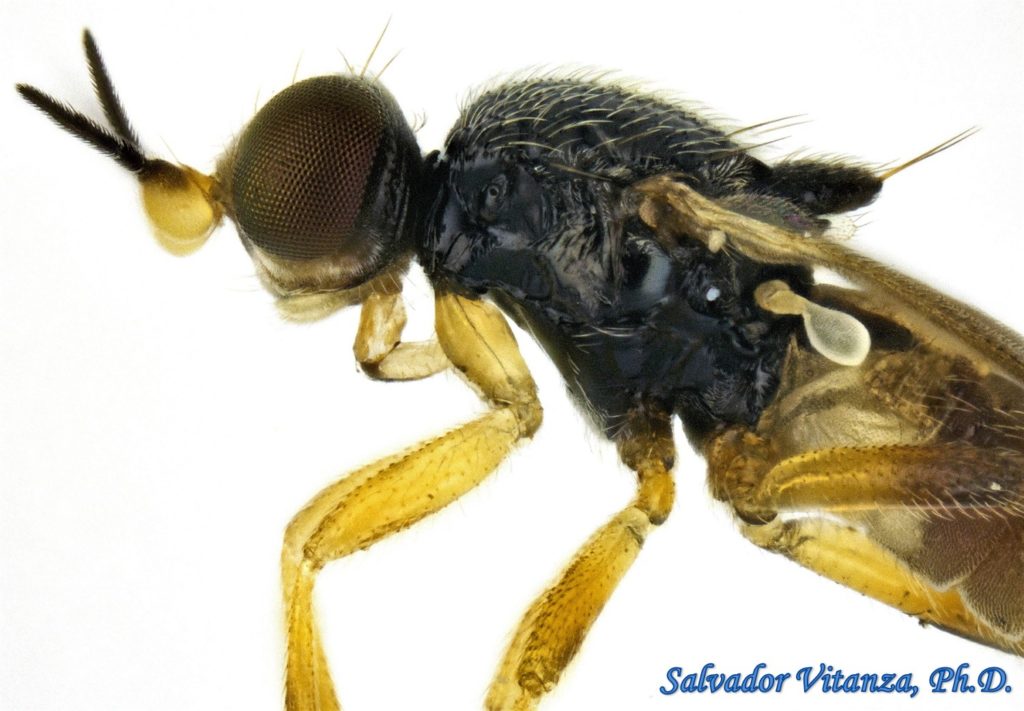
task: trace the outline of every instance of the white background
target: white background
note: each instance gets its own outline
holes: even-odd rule
[[[966,143],[895,178],[864,216],[855,244],[1021,328],[1022,89],[1024,8],[1019,2],[789,3],[586,3],[574,9],[532,2],[444,7],[437,3],[275,3],[270,7],[192,2],[113,6],[33,0],[0,8],[0,167],[0,709],[280,709],[283,672],[277,559],[283,526],[308,498],[343,472],[466,419],[481,407],[460,381],[447,375],[412,384],[372,384],[353,364],[354,309],[312,326],[280,322],[229,225],[193,258],[167,257],[149,236],[131,178],[101,156],[61,133],[18,99],[10,85],[27,80],[99,117],[78,43],[82,26],[92,27],[131,117],[151,151],[206,169],[256,107],[293,78],[342,70],[338,49],[360,64],[389,15],[393,21],[373,68],[401,49],[384,78],[407,112],[428,117],[419,139],[424,150],[438,147],[469,87],[529,65],[610,67],[713,107],[738,125],[804,113],[812,122],[790,129],[766,157],[799,150],[846,154],[880,162],[907,158],[972,125],[983,129]],[[614,596],[546,709],[1019,708],[1024,690],[1024,663],[935,630],[750,546],[705,491],[703,464],[680,439],[678,504]],[[632,495],[630,475],[573,409],[553,368],[534,344],[520,337],[546,407],[545,427],[480,489],[416,528],[327,569],[317,589],[341,701],[349,711],[479,708],[497,658],[521,611],[584,539]],[[919,685],[940,664],[1005,665],[1018,692],[992,698],[803,695],[792,681],[783,696],[716,695],[662,697],[657,691],[671,665],[746,673],[760,660],[777,673],[824,661],[850,671],[912,671]],[[419,280],[408,289],[415,336],[430,333],[430,290]]]

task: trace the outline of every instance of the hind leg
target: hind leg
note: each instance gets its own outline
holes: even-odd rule
[[[964,445],[926,446],[848,447],[814,451],[774,462],[768,443],[752,434],[734,431],[718,437],[708,450],[709,471],[714,494],[731,505],[743,521],[742,533],[756,545],[781,554],[822,575],[930,623],[998,648],[1024,655],[1024,560],[1018,555],[1024,544],[1024,520],[1016,514],[1023,484],[1021,456]]]

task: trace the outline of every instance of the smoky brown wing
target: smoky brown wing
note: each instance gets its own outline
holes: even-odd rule
[[[718,434],[706,445],[713,491],[748,522],[743,531],[754,542],[782,553],[823,574],[919,616],[998,647],[1020,653],[1024,639],[1024,339],[976,309],[835,242],[820,232],[801,232],[733,210],[726,201],[709,198],[670,177],[660,176],[636,185],[639,216],[667,247],[681,240],[700,240],[712,251],[736,252],[765,264],[791,264],[840,273],[854,285],[850,290],[818,285],[809,290],[807,300],[852,315],[870,332],[871,346],[866,359],[854,366],[831,362],[801,337],[793,337],[776,393],[756,424],[737,434]],[[796,533],[785,542],[755,529],[779,515],[798,514],[810,522],[842,521],[849,533],[832,526],[812,554],[801,550],[814,525],[793,520],[775,527]],[[920,604],[941,596],[951,613],[945,619],[904,607],[888,594],[904,585],[916,588]],[[841,560],[848,540],[856,540],[850,555],[863,555],[874,570],[859,581],[855,563]]]
[[[759,433],[730,438],[740,444],[723,456],[727,434],[714,441],[709,462],[713,490],[749,522],[741,529],[749,539],[835,580],[930,622],[1008,651],[1024,653],[1024,516],[1020,515],[1024,492],[1024,468],[1019,452],[974,446],[966,443],[847,445],[774,457],[788,432],[772,437],[777,421],[770,420]],[[827,427],[828,416],[811,405],[800,419],[820,418],[815,427]]]
[[[937,591],[957,590],[967,608],[1013,643],[1024,640],[1024,496],[1024,461],[1019,453],[960,444],[916,446],[894,446],[858,449],[844,448],[795,457],[774,467],[761,487],[762,496],[780,511],[808,513],[824,511],[856,525],[866,536],[883,547]]]
[[[968,466],[952,476],[945,475],[950,469],[949,454],[943,446],[932,450],[935,466],[921,468],[922,479],[907,490],[917,502],[905,507],[888,507],[862,516],[862,522],[868,535],[903,560],[910,569],[940,590],[958,589],[966,605],[992,626],[1014,641],[1024,640],[1024,517],[1020,514],[1024,495],[1024,468],[1020,467],[1020,456],[993,450],[976,450],[974,458],[953,457],[954,464]],[[963,487],[961,481],[974,480],[974,487]]]
[[[752,509],[807,515],[823,512],[847,522],[897,559],[932,591],[957,593],[965,607],[994,632],[983,641],[1008,649],[1020,649],[1024,638],[1024,391],[1018,381],[976,353],[958,353],[948,347],[953,340],[910,328],[910,337],[883,339],[881,330],[893,322],[885,311],[871,309],[878,297],[828,288],[812,295],[860,315],[871,314],[874,346],[866,361],[855,369],[834,364],[798,343],[792,345],[777,394],[755,429],[769,453],[748,504]]]

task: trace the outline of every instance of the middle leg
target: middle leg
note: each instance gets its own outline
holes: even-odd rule
[[[637,494],[630,504],[594,533],[579,550],[557,581],[536,599],[523,617],[501,662],[486,699],[487,711],[524,711],[535,708],[541,697],[556,685],[562,672],[578,651],[587,633],[620,581],[636,558],[649,532],[667,518],[674,500],[674,483],[671,475],[674,453],[669,417],[663,414],[644,413],[633,418],[617,440],[620,457],[638,476]]]

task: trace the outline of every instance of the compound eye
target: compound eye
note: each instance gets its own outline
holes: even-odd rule
[[[278,94],[261,109],[240,136],[230,169],[229,189],[232,215],[245,238],[269,255],[290,260],[306,261],[329,257],[350,261],[353,279],[363,280],[387,264],[396,252],[408,227],[410,192],[420,171],[421,157],[414,137],[392,97],[378,84],[352,76],[324,76],[301,81]]]

